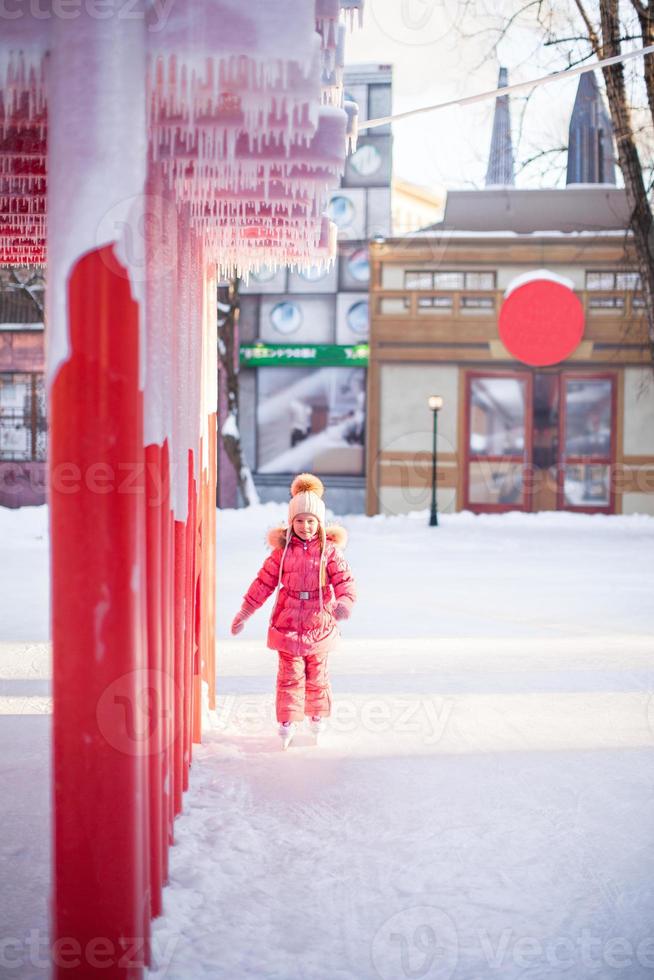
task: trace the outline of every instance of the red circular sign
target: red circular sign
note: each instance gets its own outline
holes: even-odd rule
[[[570,355],[580,343],[584,329],[584,310],[581,302],[571,289],[564,285],[550,280],[536,279],[514,289],[502,305],[499,318],[499,335],[504,345],[514,357],[524,363],[534,366],[544,366],[558,363]]]

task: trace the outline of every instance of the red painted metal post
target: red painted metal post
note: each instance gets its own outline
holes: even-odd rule
[[[175,720],[174,745],[174,805],[175,813],[181,813],[184,784],[184,673],[185,651],[185,592],[186,570],[186,526],[184,522],[175,519],[174,528],[174,604],[175,626],[174,640]]]
[[[145,450],[146,482],[147,604],[148,664],[150,675],[150,684],[148,694],[152,728],[151,750],[148,756],[149,774],[149,808],[151,913],[154,918],[162,913],[162,886],[164,878],[163,868],[165,847],[161,830],[163,782],[162,759],[164,745],[162,692],[159,688],[164,667],[162,649],[162,591],[161,490],[161,451],[159,445],[148,445]]]
[[[171,615],[171,582],[172,548],[170,510],[170,472],[168,443],[166,439],[162,452],[162,475],[161,486],[162,500],[160,532],[162,545],[161,617],[162,641],[162,724],[164,734],[162,752],[163,785],[162,790],[162,829],[164,844],[164,880],[168,879],[168,847],[173,841],[173,769],[172,726],[174,667],[172,656],[172,638],[170,625]]]
[[[131,294],[126,269],[119,264],[110,245],[84,255],[72,269],[67,294],[71,352],[53,380],[50,396],[50,481],[54,721],[53,726],[54,826],[53,956],[55,977],[109,976],[106,964],[112,960],[111,976],[139,980],[142,976],[144,930],[149,914],[144,824],[147,779],[138,712],[145,692],[144,603],[139,588],[144,567],[142,402],[139,390],[139,309]]]
[[[192,757],[191,726],[191,701],[192,691],[195,595],[194,597],[194,576],[196,537],[195,510],[194,452],[188,451],[188,514],[186,528],[185,597],[185,633],[184,656],[184,712],[183,727],[184,751],[183,789],[187,791],[189,784],[189,774]]]
[[[208,682],[209,686],[209,709],[216,710],[216,657],[215,634],[216,590],[216,500],[217,478],[217,415],[215,411],[210,414],[208,427],[209,437],[209,473],[208,496],[208,512],[209,520],[206,544],[207,548],[207,576],[205,585],[208,606],[207,623],[208,642],[207,657]]]

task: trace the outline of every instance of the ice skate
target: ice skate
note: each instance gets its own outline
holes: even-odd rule
[[[319,744],[321,735],[324,733],[326,725],[324,717],[312,716],[309,719],[309,728],[315,739],[315,745]]]
[[[286,750],[290,744],[298,725],[294,722],[290,722],[288,723],[279,723],[279,733],[282,744],[282,750]]]

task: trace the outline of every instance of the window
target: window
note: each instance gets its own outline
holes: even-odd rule
[[[445,271],[406,271],[404,285],[406,289],[445,290],[494,290],[496,286],[496,273],[492,271],[457,271],[453,270]]]
[[[514,455],[522,456],[525,448],[525,383],[521,379],[512,377],[490,377],[484,378],[472,378],[470,384],[470,416],[469,449],[472,454],[501,456]]]
[[[612,295],[614,296],[593,296],[589,297],[588,306],[589,309],[609,309],[620,310],[624,309],[624,296]]]
[[[366,373],[364,368],[327,367],[323,368],[285,367],[260,367],[257,372],[257,472],[270,474],[309,471],[319,474],[362,475],[364,471]]]
[[[621,290],[635,290],[641,288],[640,274],[634,272],[616,273],[616,289]]]
[[[468,295],[461,298],[461,308],[464,310],[472,309],[485,310],[493,310],[495,306],[494,298],[484,296]]]
[[[480,510],[521,509],[526,506],[526,488],[523,481],[523,471],[526,451],[528,386],[526,376],[510,375],[469,376],[468,385],[467,482],[466,505]]]
[[[256,282],[262,283],[271,281],[276,275],[276,270],[273,268],[262,264],[256,271],[250,273],[250,277]]]
[[[465,288],[472,290],[494,290],[496,287],[496,277],[494,272],[465,272]]]
[[[377,147],[371,144],[361,144],[357,150],[349,156],[349,163],[360,176],[369,177],[376,173],[380,169],[382,162],[382,157]]]
[[[611,509],[610,474],[613,446],[613,411],[614,381],[609,378],[573,378],[564,378],[563,475],[563,506],[567,509]]]
[[[341,195],[335,195],[331,200],[328,209],[329,217],[334,221],[338,228],[343,228],[351,224],[355,215],[354,205],[350,199]]]
[[[43,376],[39,374],[17,373],[10,374],[0,373],[0,460],[23,461],[45,460],[46,450],[45,390]]]
[[[370,273],[369,257],[367,247],[357,249],[351,254],[347,260],[347,266],[350,276],[358,282],[369,283]]]
[[[635,272],[605,271],[586,271],[586,289],[590,291],[593,290],[616,290],[620,291],[637,290],[641,288],[640,275]]]
[[[612,427],[612,382],[607,379],[567,380],[565,391],[565,409],[566,413],[565,450],[567,455],[578,456],[596,455],[608,458],[610,454]]]
[[[455,305],[451,292],[476,291],[491,291],[496,289],[496,273],[492,271],[473,271],[453,270],[421,271],[405,271],[404,278],[405,289],[418,291],[423,290],[432,292],[442,291],[451,295],[418,297],[418,311],[431,310],[451,311]],[[463,295],[460,301],[459,309],[464,312],[473,310],[491,312],[495,309],[495,296]],[[405,309],[410,307],[410,299],[405,296],[404,303]]]
[[[430,272],[413,272],[407,271],[405,274],[405,289],[433,289],[433,274]]]
[[[308,282],[316,282],[325,278],[327,274],[328,270],[321,266],[312,265],[312,266],[299,270],[299,276]]]
[[[465,274],[462,272],[437,272],[433,274],[433,282],[430,288],[446,290],[460,290],[464,288],[465,282]]]
[[[453,300],[451,296],[436,296],[432,297],[418,297],[418,308],[429,308],[452,309],[453,305]],[[409,306],[409,301],[406,299],[406,305]]]
[[[350,307],[346,315],[347,324],[351,331],[356,334],[363,337],[367,337],[369,330],[369,319],[368,300],[363,300],[355,303]]]
[[[298,305],[292,302],[282,301],[274,306],[270,313],[270,320],[275,331],[283,335],[289,335],[295,333],[300,327],[302,323],[302,313]]]

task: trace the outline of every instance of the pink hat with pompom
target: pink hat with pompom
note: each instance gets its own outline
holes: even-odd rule
[[[326,514],[325,504],[322,498],[324,487],[320,479],[315,475],[308,473],[302,473],[295,477],[291,485],[291,499],[289,503],[288,516],[289,525],[300,514],[310,514],[316,517],[320,524],[324,527]]]

